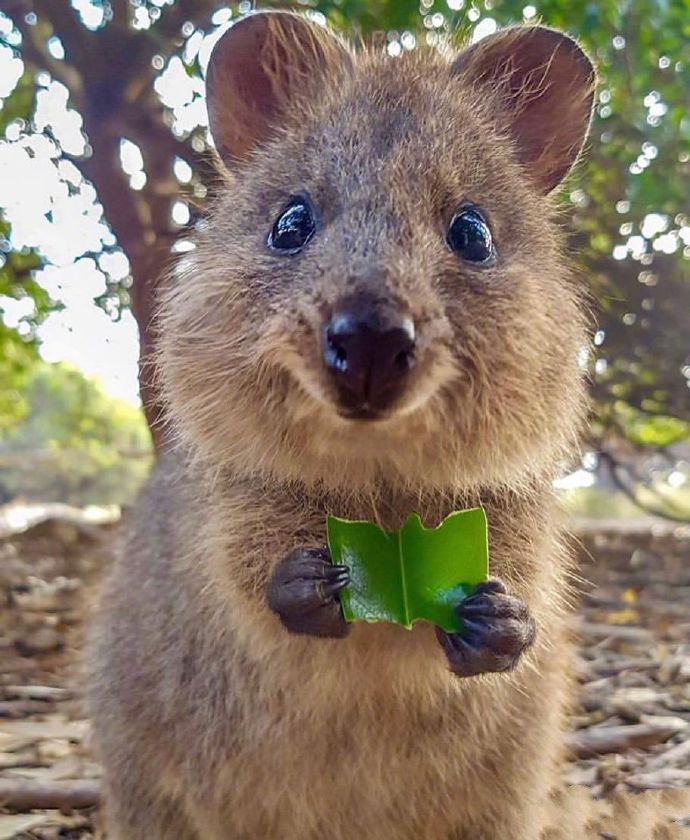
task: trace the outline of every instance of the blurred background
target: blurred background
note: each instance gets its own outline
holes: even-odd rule
[[[157,281],[174,252],[182,252],[213,188],[202,78],[212,45],[237,16],[252,10],[249,1],[229,6],[215,0],[0,0],[0,502],[63,502],[79,506],[130,504],[151,463],[151,441],[144,417],[155,420],[157,398],[145,369],[140,393],[137,375],[138,333],[145,353],[151,349],[150,317]],[[589,516],[636,516],[642,510],[685,521],[690,515],[690,118],[690,3],[686,0],[545,0],[536,5],[508,0],[324,0],[310,0],[295,6],[361,42],[374,40],[393,57],[424,44],[440,51],[484,37],[503,24],[540,21],[576,35],[595,59],[600,75],[596,115],[587,154],[562,193],[564,222],[570,227],[572,255],[594,295],[598,324],[589,361],[594,399],[591,431],[582,463],[567,465],[561,485],[572,512]]]
[[[208,0],[0,0],[0,596],[7,603],[0,616],[0,804],[9,796],[3,782],[76,778],[82,805],[96,800],[98,770],[83,749],[78,693],[67,688],[64,652],[79,646],[84,593],[112,556],[121,509],[131,505],[161,443],[157,397],[148,367],[137,364],[153,345],[150,321],[158,281],[175,254],[186,250],[214,187],[202,78],[212,45],[227,27],[256,5]],[[571,254],[591,292],[597,324],[588,358],[593,398],[591,424],[581,462],[565,465],[559,487],[573,520],[585,576],[598,585],[583,596],[580,613],[582,708],[573,720],[573,762],[569,778],[604,793],[622,784],[632,789],[662,784],[690,784],[690,469],[690,0],[305,0],[292,6],[362,43],[375,43],[392,58],[423,46],[444,51],[481,39],[505,24],[543,22],[579,37],[600,70],[596,112],[587,152],[561,193],[563,223],[569,229]],[[0,813],[0,837],[100,837],[89,815],[52,834],[12,824]],[[596,748],[597,728],[625,728],[617,742],[610,729]],[[26,730],[27,718],[44,729]],[[38,807],[34,792],[23,804]]]

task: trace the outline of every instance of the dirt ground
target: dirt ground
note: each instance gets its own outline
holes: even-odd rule
[[[545,832],[543,840],[571,840],[586,837],[620,840],[651,840],[690,836],[690,526],[653,520],[617,522],[574,522],[582,579],[580,609],[573,628],[580,640],[578,705],[573,714],[566,742],[572,758],[564,769],[563,785],[554,795],[554,828]],[[95,525],[77,511],[55,508],[38,513],[29,528],[16,528],[0,515],[0,769],[0,837],[43,840],[104,838],[98,806],[99,768],[88,753],[89,726],[82,709],[79,649],[90,597],[102,568],[109,563],[118,534],[118,523]]]

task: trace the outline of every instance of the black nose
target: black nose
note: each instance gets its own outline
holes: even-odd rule
[[[414,365],[415,333],[412,318],[387,319],[384,323],[374,312],[362,313],[344,311],[336,313],[324,330],[324,357],[327,368],[335,380],[343,407],[353,411],[370,410],[376,412],[385,409],[399,396],[408,373]]]

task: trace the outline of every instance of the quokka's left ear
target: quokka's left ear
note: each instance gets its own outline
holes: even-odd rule
[[[452,65],[452,74],[484,91],[486,95],[498,97],[499,107],[498,117],[508,130],[514,141],[516,154],[539,189],[546,194],[560,183],[577,159],[588,131],[594,102],[595,70],[589,58],[573,39],[561,32],[543,26],[517,26],[498,31],[462,51]]]

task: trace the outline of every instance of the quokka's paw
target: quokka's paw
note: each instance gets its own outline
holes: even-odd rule
[[[528,649],[535,639],[536,626],[526,603],[518,597],[508,594],[505,586],[500,580],[492,580],[478,585],[469,597],[465,598],[457,607],[457,613],[462,622],[462,630],[456,633],[447,633],[437,627],[437,636],[446,653],[452,672],[459,676],[467,677],[485,673],[509,671],[515,667],[524,651]]]
[[[269,606],[279,617],[284,626],[291,632],[325,637],[342,638],[348,634],[349,626],[343,616],[338,594],[351,581],[348,567],[331,564],[328,549],[298,548],[278,564],[274,571],[269,585],[268,596]]]

